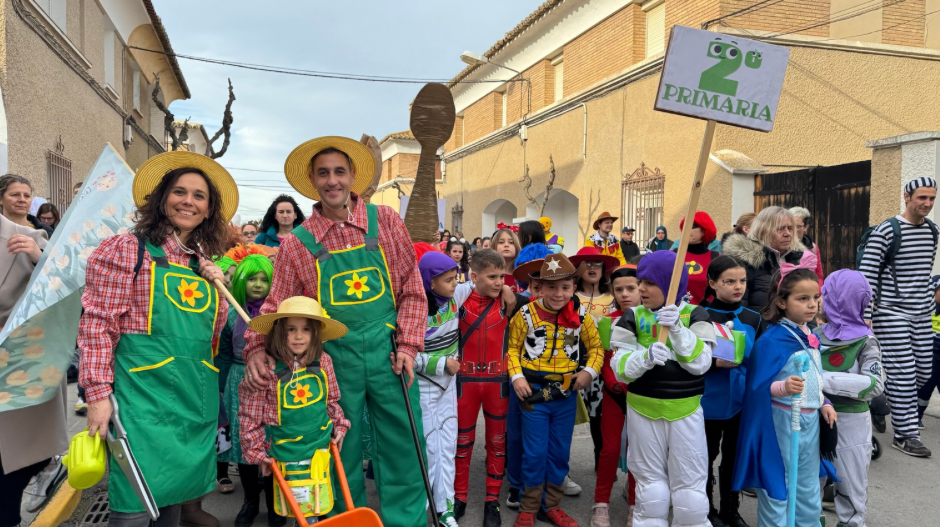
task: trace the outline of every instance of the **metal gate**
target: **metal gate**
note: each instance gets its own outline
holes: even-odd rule
[[[773,205],[787,207],[800,206],[810,210],[811,216],[808,234],[819,247],[825,275],[843,268],[855,269],[855,250],[869,224],[871,161],[861,161],[836,166],[820,167],[755,176],[755,212]]]
[[[623,226],[630,226],[636,229],[634,240],[642,248],[655,234],[656,227],[663,224],[663,209],[665,176],[658,168],[651,170],[642,163],[638,169],[622,179],[621,214],[621,222]]]
[[[72,196],[71,179],[71,161],[64,156],[64,145],[60,135],[53,149],[47,152],[47,166],[49,197],[49,201],[59,210],[60,214],[64,214],[71,201]]]

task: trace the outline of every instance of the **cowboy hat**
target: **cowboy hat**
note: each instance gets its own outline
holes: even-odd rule
[[[290,185],[301,194],[309,198],[317,201],[321,199],[310,178],[312,158],[318,153],[328,148],[334,148],[347,154],[351,160],[354,173],[354,181],[350,190],[358,195],[365,191],[371,183],[376,168],[375,159],[368,147],[353,139],[337,136],[326,136],[309,140],[296,147],[289,155],[285,162],[284,173]]]
[[[620,260],[615,257],[601,254],[595,247],[582,247],[576,254],[570,258],[570,262],[577,267],[581,267],[582,263],[590,261],[602,261],[604,273],[609,274],[620,264]]]
[[[517,283],[520,282],[528,285],[532,279],[539,279],[539,275],[544,261],[543,259],[535,259],[522,264],[516,267],[512,272],[512,276]]]
[[[564,254],[552,254],[547,256],[542,263],[543,264],[538,274],[529,274],[530,278],[534,278],[544,281],[551,281],[569,278],[575,278],[581,274],[580,269],[576,268]]]
[[[344,324],[330,318],[317,301],[305,296],[295,296],[282,301],[276,313],[270,313],[253,318],[250,324],[251,328],[261,334],[268,334],[273,328],[276,321],[283,318],[298,317],[311,319],[321,322],[320,339],[323,342],[340,338],[346,335],[348,330]]]
[[[213,159],[197,153],[184,151],[171,151],[158,154],[145,161],[136,172],[133,182],[133,195],[136,207],[140,207],[145,204],[149,196],[169,172],[181,168],[191,168],[198,169],[206,175],[220,193],[222,207],[221,214],[225,222],[229,221],[235,214],[238,207],[239,197],[237,185],[229,172]]]
[[[599,230],[599,223],[604,220],[609,219],[615,221],[620,218],[610,215],[610,213],[606,211],[603,211],[594,222],[593,225],[594,230]]]

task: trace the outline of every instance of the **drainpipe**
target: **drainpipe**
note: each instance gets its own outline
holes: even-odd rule
[[[583,159],[586,159],[586,146],[587,132],[586,128],[587,124],[587,110],[586,105],[587,104],[583,103],[579,106],[583,106],[583,132],[582,155]]]

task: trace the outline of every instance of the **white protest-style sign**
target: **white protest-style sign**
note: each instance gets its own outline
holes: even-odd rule
[[[731,35],[680,26],[672,28],[655,105],[655,109],[719,122],[766,132],[770,132],[773,128],[789,56],[789,49]]]

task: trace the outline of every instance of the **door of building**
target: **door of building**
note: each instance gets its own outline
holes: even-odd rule
[[[808,233],[819,247],[825,275],[843,268],[855,269],[855,250],[869,224],[871,168],[871,161],[862,161],[833,166],[810,168],[755,176],[755,212],[774,205],[788,208],[798,206],[808,209],[812,215]]]

